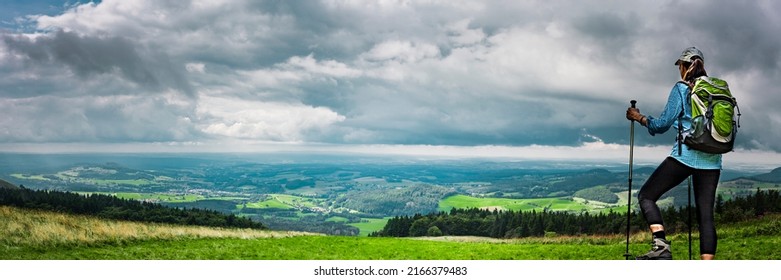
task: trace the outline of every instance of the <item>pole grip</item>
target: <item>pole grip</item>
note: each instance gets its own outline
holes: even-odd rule
[[[637,102],[636,100],[632,100],[630,101],[631,107],[632,108],[636,108],[636,104]]]

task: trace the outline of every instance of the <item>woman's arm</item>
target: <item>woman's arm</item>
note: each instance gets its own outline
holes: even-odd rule
[[[683,96],[688,92],[688,87],[681,83],[677,83],[672,89],[669,95],[667,103],[661,115],[657,118],[650,116],[643,116],[640,121],[640,123],[647,127],[650,134],[652,135],[664,133],[673,125],[682,112],[683,108]]]

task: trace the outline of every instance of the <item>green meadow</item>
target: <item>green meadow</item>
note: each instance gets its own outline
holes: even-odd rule
[[[360,230],[359,236],[367,236],[372,233],[380,230],[384,228],[390,218],[387,217],[382,219],[366,218],[362,219],[362,222],[358,223],[350,223],[349,225],[356,227]]]
[[[93,260],[113,259],[122,260],[166,260],[173,259],[196,260],[494,260],[622,260],[625,247],[624,235],[598,236],[564,236],[540,238],[498,239],[473,237],[389,238],[354,237],[313,235],[304,233],[174,226],[105,220],[92,217],[1,207],[0,212],[0,259]],[[720,237],[717,258],[727,260],[781,260],[781,215],[768,215],[756,220],[718,227]],[[675,259],[687,259],[687,236],[683,234],[670,235]],[[637,255],[649,250],[647,233],[632,234],[630,252]],[[694,256],[698,255],[697,248],[698,236],[694,234]]]
[[[15,173],[17,174],[10,174],[11,177],[19,179],[34,180],[46,181],[50,181],[51,180],[42,176],[44,175],[29,175],[21,174]]]
[[[515,199],[509,198],[491,198],[487,197],[483,198],[463,195],[452,195],[440,201],[438,211],[448,211],[454,208],[480,208],[492,210],[530,211],[533,210],[539,211],[546,209],[556,211],[584,211],[593,210],[594,208],[587,205],[570,199],[560,198]]]
[[[250,208],[255,208],[259,209],[268,208],[287,209],[291,209],[295,207],[292,206],[284,203],[272,197],[268,199],[263,201],[262,201],[247,203],[246,202],[245,207]]]
[[[270,194],[271,197],[284,204],[296,207],[307,207],[305,208],[319,207],[318,203],[323,199],[317,199],[304,197],[300,196],[281,194]]]

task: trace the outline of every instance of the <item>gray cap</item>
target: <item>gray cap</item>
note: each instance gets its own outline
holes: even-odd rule
[[[701,51],[694,47],[688,47],[690,48],[685,49],[682,53],[678,60],[676,60],[675,65],[678,65],[681,61],[688,62],[690,63],[694,61],[693,57],[699,57],[704,63],[704,57]]]

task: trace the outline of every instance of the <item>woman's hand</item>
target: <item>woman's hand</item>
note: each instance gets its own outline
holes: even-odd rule
[[[641,121],[644,117],[637,108],[631,108],[631,107],[627,109],[626,114],[626,118],[631,121],[637,121],[642,123]]]

